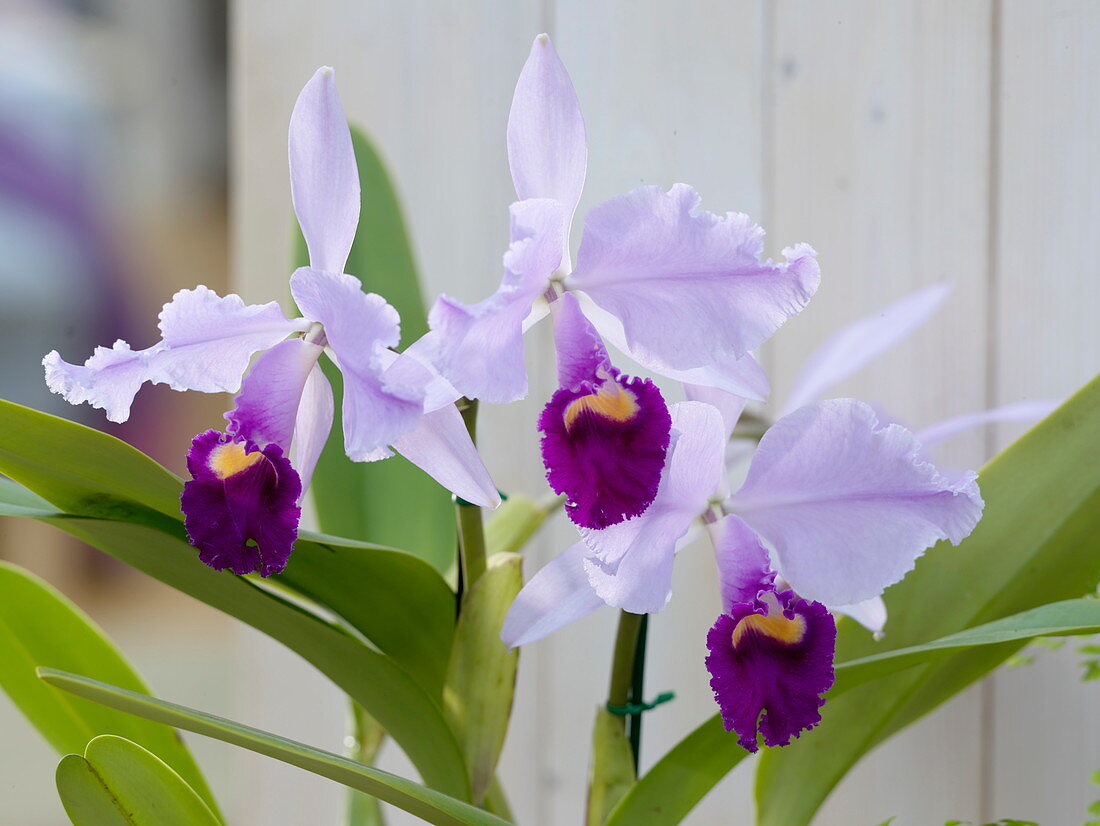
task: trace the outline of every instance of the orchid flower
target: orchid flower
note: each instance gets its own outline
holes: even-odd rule
[[[54,351],[44,358],[48,386],[74,404],[86,402],[105,411],[110,421],[124,422],[136,393],[145,382],[164,383],[176,390],[239,393],[225,433],[212,430],[196,435],[187,459],[191,476],[181,499],[188,534],[204,562],[215,568],[268,575],[284,569],[297,534],[300,503],[333,422],[333,393],[318,361],[326,352],[344,374],[343,423],[346,454],[354,461],[376,461],[398,451],[465,500],[492,508],[501,500],[453,404],[460,394],[412,352],[395,353],[400,338],[399,315],[380,295],[364,293],[358,279],[343,272],[356,231],[360,207],[359,181],[349,128],[336,91],[333,69],[323,66],[305,86],[295,104],[288,133],[292,200],[309,251],[310,265],[293,272],[289,287],[303,317],[287,319],[276,302],[247,306],[238,295],[220,296],[203,286],[177,293],[160,314],[161,342],[136,352],[125,342],[99,349],[82,365],[68,364]],[[263,352],[245,379],[251,358]]]
[[[818,285],[819,273],[814,250],[804,243],[784,250],[785,263],[762,260],[763,231],[745,215],[730,213],[723,217],[699,210],[700,198],[691,187],[678,183],[666,192],[655,186],[639,188],[598,205],[587,215],[575,269],[570,269],[568,238],[586,174],[587,148],[579,102],[565,68],[546,35],[537,36],[515,89],[507,130],[509,166],[519,201],[511,206],[511,244],[504,258],[504,276],[495,294],[470,306],[444,295],[433,306],[425,345],[443,375],[465,396],[501,404],[526,395],[523,330],[543,315],[560,288],[576,294],[582,309],[603,338],[640,365],[660,375],[722,389],[749,398],[762,399],[767,391],[767,380],[749,353],[808,302]]]
[[[927,547],[944,538],[957,545],[977,524],[983,505],[973,473],[954,480],[942,475],[920,455],[920,445],[909,431],[897,424],[880,425],[870,406],[848,398],[810,404],[776,422],[763,436],[742,488],[724,499],[716,495],[723,483],[726,427],[719,409],[697,400],[673,404],[670,453],[653,503],[642,515],[604,530],[581,530],[582,540],[539,571],[523,589],[506,618],[502,638],[511,646],[533,641],[607,604],[635,613],[659,612],[670,598],[673,559],[694,521],[717,505],[724,515],[713,528],[725,609],[710,636],[713,682],[728,728],[737,729],[747,747],[755,747],[757,720],[765,713],[765,740],[778,745],[816,722],[819,696],[828,686],[820,662],[832,658],[831,610],[868,600],[904,577]],[[801,659],[806,663],[805,682],[778,680]]]

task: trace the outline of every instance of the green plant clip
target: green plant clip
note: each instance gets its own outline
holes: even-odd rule
[[[615,715],[620,716],[626,716],[637,715],[655,708],[674,699],[676,694],[671,691],[659,694],[652,702],[632,703],[621,706],[611,704],[610,702],[605,705],[606,710]]]

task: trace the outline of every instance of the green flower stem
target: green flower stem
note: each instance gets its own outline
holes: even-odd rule
[[[456,506],[459,551],[463,588],[467,593],[486,570],[486,546],[481,507],[459,502]],[[472,440],[476,443],[476,421],[478,406],[477,400],[462,399],[459,403],[460,411]]]
[[[373,765],[385,737],[385,731],[377,721],[360,705],[352,699],[350,704],[351,710],[352,731],[351,735],[352,743],[347,756],[364,765]],[[379,800],[361,791],[349,789],[346,824],[350,826],[383,826],[385,821]]]
[[[644,704],[644,682],[646,658],[646,649],[649,619],[649,614],[641,616],[637,638],[632,674],[632,680],[630,698],[630,704]],[[638,713],[629,716],[628,734],[634,758],[634,767],[636,775],[639,766],[642,725],[642,715]]]
[[[608,705],[621,707],[629,704],[634,676],[634,664],[641,627],[645,615],[634,614],[621,610],[613,656],[608,698]],[[619,717],[624,731],[626,726],[626,717]]]

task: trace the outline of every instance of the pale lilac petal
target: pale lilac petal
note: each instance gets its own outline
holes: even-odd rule
[[[563,627],[592,613],[605,604],[592,588],[584,571],[583,562],[587,550],[583,543],[577,543],[561,553],[539,571],[522,589],[510,607],[503,624],[501,640],[510,647],[520,646],[545,637]]]
[[[641,366],[657,374],[683,383],[715,388],[754,401],[765,401],[770,393],[770,386],[764,371],[751,354],[745,354],[739,358],[729,357],[700,367],[684,369],[676,369],[655,354],[635,348],[628,342],[621,322],[613,315],[597,305],[583,293],[576,293],[578,303],[585,315],[592,323],[601,337]]]
[[[607,371],[611,369],[610,359],[599,335],[580,310],[576,297],[571,293],[565,293],[551,304],[554,327],[554,338],[559,384],[562,388],[573,389],[585,382],[595,381],[600,370]]]
[[[149,377],[146,361],[147,351],[133,351],[126,342],[118,340],[112,348],[98,347],[82,366],[65,362],[55,350],[43,358],[46,383],[51,391],[60,395],[72,404],[88,403],[93,407],[104,410],[109,421],[120,423],[128,419],[131,405],[138,390]]]
[[[444,487],[466,501],[482,507],[496,508],[501,502],[498,491],[469,435],[458,409],[452,404],[422,416],[418,426],[398,437],[391,445],[396,451],[426,472]]]
[[[106,411],[109,421],[126,421],[135,394],[145,381],[168,384],[172,389],[236,393],[253,355],[308,327],[303,319],[288,320],[274,301],[264,305],[247,305],[236,295],[221,297],[202,285],[194,289],[179,291],[160,313],[161,342],[143,350],[133,351],[126,342],[117,341],[112,348],[98,347],[82,366],[64,362],[54,350],[43,359],[48,387],[74,404],[87,403]]]
[[[431,330],[425,344],[440,372],[463,395],[492,403],[506,403],[524,397],[527,392],[527,377],[524,362],[523,325],[535,300],[545,290],[550,276],[561,262],[564,242],[563,207],[556,201],[542,199],[519,202],[511,206],[512,242],[504,257],[504,275],[497,292],[476,304],[466,305],[446,295],[437,299],[429,315]]]
[[[810,404],[778,421],[762,438],[743,486],[727,504],[771,546],[773,567],[799,594],[830,606],[843,606],[867,600],[904,576],[927,547],[944,538],[958,544],[975,526],[984,508],[973,473],[952,482],[919,456],[920,446],[911,433],[899,425],[880,426],[871,407],[855,400],[843,399]]]
[[[312,475],[330,434],[334,417],[334,401],[332,388],[320,365],[316,364],[310,372],[304,386],[301,402],[298,408],[291,451],[292,464],[300,475],[303,491],[308,489]]]
[[[735,515],[729,514],[716,523],[709,525],[718,570],[723,609],[728,612],[735,604],[754,600],[761,589],[771,587],[776,575],[770,569],[768,553],[750,527]]]
[[[727,440],[730,438],[743,412],[748,400],[740,396],[710,387],[685,383],[683,387],[685,398],[689,401],[697,401],[709,404],[719,410],[722,416]]]
[[[305,385],[324,348],[299,337],[281,342],[263,354],[257,361],[244,381],[234,409],[224,415],[228,422],[227,432],[257,444],[261,448],[273,443],[279,445],[285,453],[289,453]]]
[[[587,156],[585,130],[578,100],[567,72],[546,33],[536,37],[515,89],[507,130],[509,164],[518,199],[551,198],[566,206],[565,221],[569,221],[578,203],[585,179]]]
[[[673,435],[664,472],[656,498],[643,515],[602,530],[581,530],[582,536],[591,553],[585,564],[590,581],[605,603],[635,613],[659,612],[670,598],[672,563],[677,542],[687,533],[694,519],[700,515],[719,485],[724,471],[724,440],[722,418],[717,409],[699,402],[680,402],[671,407]]]
[[[342,409],[346,453],[354,461],[371,461],[388,456],[385,447],[417,425],[423,411],[425,391],[423,387],[386,381],[384,374],[384,354],[400,340],[398,313],[378,295],[363,293],[359,280],[349,275],[324,272],[309,268],[299,268],[290,279],[294,299],[307,317],[323,324],[328,342],[344,377],[344,388]]]
[[[988,410],[957,416],[937,423],[917,432],[915,436],[924,448],[948,439],[959,433],[972,428],[989,424],[1008,422],[1033,422],[1046,417],[1062,404],[1064,400],[1050,399],[1040,399],[1012,403]]]
[[[246,305],[239,296],[232,294],[222,297],[203,286],[177,292],[159,315],[159,323],[163,347],[150,348],[148,363],[152,382],[169,384],[174,390],[195,390],[203,392],[238,392],[252,356],[273,346],[291,334],[308,329],[309,323],[303,319],[287,319],[276,302],[259,305]]]
[[[576,267],[566,285],[583,291],[622,322],[629,348],[677,369],[695,368],[742,355],[764,342],[782,323],[805,307],[818,286],[819,272],[814,250],[806,244],[783,251],[788,261],[778,265],[761,259],[764,232],[745,215],[731,213],[723,217],[698,209],[700,198],[692,188],[679,183],[666,193],[657,187],[644,187],[599,205],[587,215]]]
[[[887,611],[885,603],[881,596],[877,596],[854,605],[840,606],[831,609],[836,613],[846,615],[873,633],[877,639],[883,635],[883,631],[887,618]]]
[[[951,290],[951,284],[941,283],[920,290],[877,312],[845,327],[836,333],[813,353],[807,360],[795,381],[781,412],[780,417],[809,403],[823,398],[829,389],[845,378],[857,372],[888,349],[914,333],[936,312]]]
[[[331,67],[321,67],[300,92],[291,117],[289,135],[289,156],[293,205],[309,250],[310,265],[319,270],[342,273],[354,239],[360,211],[360,184],[349,127],[336,90],[334,73]]]

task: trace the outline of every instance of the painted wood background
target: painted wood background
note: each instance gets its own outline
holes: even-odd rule
[[[956,285],[949,303],[923,331],[839,389],[881,404],[918,427],[944,417],[1018,399],[1064,396],[1092,376],[1100,363],[1100,283],[1095,250],[1100,213],[1100,3],[1062,0],[531,0],[459,2],[324,0],[277,3],[239,0],[232,11],[233,262],[237,289],[253,301],[286,289],[290,222],[285,143],[286,122],[297,90],[319,64],[334,65],[348,115],[376,137],[402,193],[428,291],[477,300],[495,287],[506,236],[506,207],[512,197],[503,133],[514,82],[534,34],[548,30],[571,71],[587,119],[591,163],[582,209],[642,183],[693,182],[710,209],[748,211],[768,229],[771,249],[805,239],[819,249],[824,281],[810,308],[778,335],[765,354],[780,399],[808,350],[835,329],[924,285],[946,280]],[[1100,764],[1100,682],[1082,683],[1072,645],[1027,667],[1002,671],[873,753],[843,783],[818,818],[825,826],[870,826],[896,814],[898,826],[1018,816],[1052,826],[1081,822],[1096,791],[1086,779]],[[603,698],[614,618],[609,610],[523,651],[520,699],[503,766],[522,824],[547,826],[580,822],[591,712]],[[649,716],[643,760],[649,763],[712,710],[702,664],[704,634],[718,607],[708,552],[698,547],[678,562],[673,605],[652,623],[650,688],[676,690],[679,699]],[[272,643],[239,631],[244,660],[234,671],[252,687],[236,710],[249,722],[330,748],[340,748],[343,713],[339,698],[320,676]],[[532,398],[487,414],[487,461],[502,488],[542,492],[533,430],[536,410],[551,388],[552,358],[544,329],[531,340]],[[335,786],[258,758],[240,756],[237,781],[261,807],[234,822],[271,825],[338,822],[341,793]],[[751,824],[751,762],[719,786],[688,820],[689,824]],[[944,457],[953,465],[975,465],[1020,431],[1005,427],[957,438]],[[569,541],[568,526],[549,530],[527,563],[529,574]],[[409,772],[400,754],[389,754],[385,765]]]

